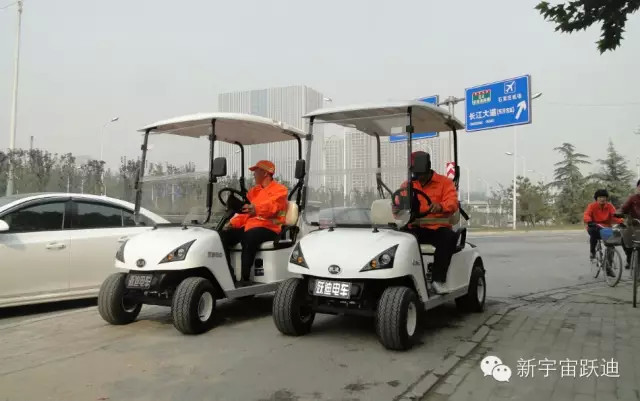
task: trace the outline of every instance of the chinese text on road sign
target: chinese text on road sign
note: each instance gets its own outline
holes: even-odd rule
[[[531,123],[530,75],[519,77],[466,89],[466,110],[465,123],[467,132],[478,131]]]

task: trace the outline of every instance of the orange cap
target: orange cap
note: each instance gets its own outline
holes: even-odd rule
[[[275,170],[275,165],[271,161],[265,160],[260,160],[253,166],[249,168],[250,171],[254,171],[257,169],[261,169],[269,173],[274,174]]]

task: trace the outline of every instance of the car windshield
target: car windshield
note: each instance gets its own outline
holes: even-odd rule
[[[377,169],[377,145],[376,138],[357,131],[347,131],[342,135],[325,137],[324,146],[324,159],[319,163],[312,163],[309,175],[304,220],[306,224],[324,226],[373,226],[371,208],[375,201],[381,199],[391,200],[391,193],[397,190],[407,179],[407,141],[391,142],[387,136],[380,139],[381,168]],[[403,210],[399,215],[405,215],[407,211]]]

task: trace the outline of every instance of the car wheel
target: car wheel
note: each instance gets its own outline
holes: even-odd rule
[[[216,292],[214,286],[209,280],[199,277],[189,277],[182,281],[178,286],[172,298],[172,311],[173,323],[177,330],[184,334],[200,334],[206,332],[213,326],[215,314],[216,296]]]
[[[411,348],[414,344],[419,335],[420,323],[419,318],[421,313],[422,307],[414,290],[410,288],[401,286],[403,287],[389,287],[383,293],[378,303],[376,314],[376,330],[379,340],[385,348],[392,350],[406,350]]]
[[[274,297],[272,313],[275,325],[280,332],[286,335],[293,336],[299,336],[304,335],[310,332],[315,316],[315,312],[311,309],[311,305],[305,301],[307,288],[304,280],[297,278],[289,278],[278,286]]]
[[[469,286],[467,294],[455,300],[459,310],[466,312],[482,312],[484,309],[486,298],[486,282],[484,270],[480,262],[476,261],[473,266],[469,283]]]
[[[111,275],[105,280],[101,286],[98,297],[98,311],[102,318],[107,322],[114,325],[123,325],[131,323],[137,318],[142,307],[142,303],[137,303],[127,296],[127,290],[125,286],[125,282],[127,275],[126,273],[116,273]]]

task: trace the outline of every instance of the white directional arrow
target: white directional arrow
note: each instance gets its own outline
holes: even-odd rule
[[[518,110],[517,110],[515,118],[518,120],[522,112],[523,111],[527,109],[527,105],[525,100],[524,100],[517,104]]]

